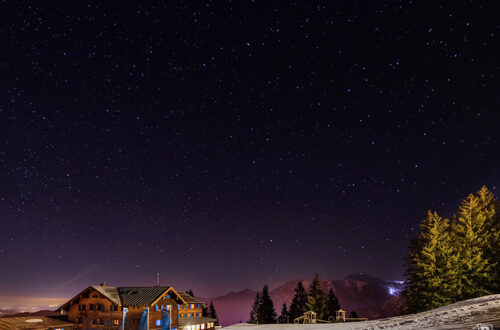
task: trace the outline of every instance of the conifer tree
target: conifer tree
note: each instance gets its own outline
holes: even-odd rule
[[[459,207],[458,213],[452,217],[451,221],[443,220],[434,213],[429,212],[427,218],[422,221],[420,234],[412,240],[406,261],[407,269],[405,274],[407,279],[403,295],[405,299],[408,312],[418,312],[458,301],[492,293],[499,292],[500,288],[500,211],[500,201],[484,186],[475,194],[471,194],[464,199]]]
[[[481,212],[483,212],[486,218],[485,226],[483,235],[485,236],[485,246],[483,247],[484,253],[484,258],[486,258],[491,266],[491,278],[494,280],[486,286],[490,292],[496,293],[500,292],[500,201],[484,186],[476,193],[479,200],[479,205]]]
[[[309,299],[306,305],[308,309],[314,311],[317,315],[317,319],[324,319],[328,317],[327,305],[326,301],[326,297],[321,287],[321,282],[320,284],[319,276],[316,274],[313,279],[310,289],[309,295]]]
[[[202,316],[205,317],[209,317],[209,311],[207,305],[204,303],[202,306]]]
[[[493,272],[493,264],[486,256],[489,252],[487,251],[489,234],[487,231],[488,210],[481,206],[479,197],[471,194],[464,199],[459,207],[459,211],[453,228],[456,251],[459,257],[457,267],[458,274],[456,279],[457,285],[457,299],[460,300],[468,299],[492,293],[489,290],[495,280],[492,278]]]
[[[276,323],[276,319],[277,315],[274,308],[274,304],[269,295],[268,286],[264,285],[262,292],[260,296],[260,306],[259,304],[257,319],[259,324],[265,324]]]
[[[281,312],[279,317],[278,318],[278,323],[288,323],[288,312],[287,307],[285,303],[283,303]]]
[[[291,303],[289,310],[290,322],[292,322],[298,317],[302,316],[306,311],[307,306],[306,306],[308,298],[307,299],[307,294],[303,285],[301,281],[299,281],[295,290],[294,296]]]
[[[428,211],[427,217],[422,222],[420,226],[420,232],[418,236],[412,240],[409,253],[406,260],[407,270],[405,274],[407,278],[405,289],[403,293],[408,311],[414,313],[442,306],[452,302],[452,294],[456,269],[454,266],[456,262],[457,256],[453,254],[449,232],[449,222],[445,219],[443,219],[434,212]]]
[[[355,313],[357,312],[353,310],[350,315],[350,318],[358,318],[359,317],[357,313]]]
[[[260,293],[258,292],[257,291],[252,308],[250,312],[250,317],[248,323],[254,324],[258,324],[258,322],[259,308],[261,304]]]
[[[340,308],[340,306],[337,298],[333,291],[334,290],[330,288],[329,292],[327,296],[327,308],[326,319],[328,319],[332,315],[335,319],[336,313]]]
[[[219,325],[219,320],[214,306],[212,301],[211,300],[209,307],[209,317],[216,320],[214,323],[215,325]]]

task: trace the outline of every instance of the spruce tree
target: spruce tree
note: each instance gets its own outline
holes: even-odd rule
[[[471,193],[467,198],[462,201],[454,226],[454,240],[456,244],[456,251],[459,257],[457,267],[458,274],[456,279],[457,285],[457,300],[464,300],[492,293],[489,290],[495,280],[492,278],[493,270],[493,263],[485,256],[489,253],[486,249],[488,245],[488,235],[487,228],[488,212],[480,205],[480,199]]]
[[[500,292],[500,201],[484,186],[476,193],[479,200],[479,207],[481,211],[486,217],[483,235],[485,236],[484,247],[483,245],[484,257],[487,260],[491,267],[491,277],[493,280],[487,285],[487,289],[492,293],[496,293]]]
[[[333,291],[334,290],[330,288],[329,292],[327,296],[327,308],[326,319],[328,319],[332,315],[334,319],[336,315],[336,313],[340,308],[340,306],[337,298]]]
[[[211,300],[209,307],[209,317],[216,320],[214,323],[215,325],[219,325],[219,320],[214,306],[212,301]]]
[[[449,232],[449,220],[443,219],[434,212],[428,211],[427,217],[422,222],[420,226],[420,232],[418,236],[412,240],[409,253],[406,260],[407,270],[405,274],[407,278],[406,285],[403,293],[408,311],[413,313],[439,307],[452,302],[452,293],[454,289],[454,282],[456,269],[455,267],[457,256],[453,254]]]
[[[286,303],[283,303],[281,312],[279,317],[278,318],[278,323],[288,323],[288,312],[287,308]]]
[[[301,281],[299,281],[295,290],[294,296],[291,303],[289,310],[290,322],[292,322],[297,318],[303,315],[306,311],[307,306],[306,306],[308,298],[307,299],[307,294],[303,285]]]
[[[205,317],[209,317],[209,311],[207,305],[204,303],[202,306],[202,316]]]
[[[260,305],[258,309],[258,313],[257,318],[259,324],[265,324],[276,323],[276,319],[277,315],[274,308],[274,304],[269,295],[268,286],[264,285],[261,295],[260,300]]]
[[[357,313],[355,313],[357,312],[353,310],[350,315],[350,318],[358,318],[359,317]]]
[[[261,304],[260,293],[258,292],[257,291],[252,308],[250,312],[250,317],[248,323],[254,324],[258,324],[258,322],[259,308]]]
[[[320,281],[318,275],[316,274],[313,279],[310,289],[309,295],[309,299],[306,305],[309,310],[311,310],[317,314],[317,318],[323,320],[328,317],[326,297],[322,290]]]

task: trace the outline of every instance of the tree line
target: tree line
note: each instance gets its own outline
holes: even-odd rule
[[[411,241],[408,254],[406,258],[406,280],[403,295],[407,312],[411,313],[420,312],[463,300],[500,292],[500,203],[493,193],[483,186],[477,193],[468,195],[461,203],[456,214],[449,218],[443,218],[435,212],[428,211],[427,216],[421,221],[419,234]]]
[[[315,274],[308,293],[300,280],[294,291],[294,296],[288,310],[285,302],[282,306],[281,313],[277,316],[273,302],[269,295],[268,286],[265,284],[261,292],[257,292],[250,313],[249,323],[257,324],[280,323],[292,323],[297,318],[301,316],[308,311],[312,311],[317,313],[317,319],[328,320],[331,316],[335,319],[335,314],[340,308],[339,302],[332,289],[329,289],[328,294],[325,294],[321,287],[321,283],[318,275]],[[354,310],[351,315],[357,316]]]

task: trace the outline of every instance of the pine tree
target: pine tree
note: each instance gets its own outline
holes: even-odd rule
[[[357,312],[353,310],[350,315],[350,318],[358,318],[359,317],[357,313],[355,313]]]
[[[190,288],[189,291],[187,291],[185,292],[193,297],[195,297],[192,290]]]
[[[333,291],[334,290],[330,288],[329,292],[327,296],[327,311],[326,315],[327,319],[332,316],[334,319],[336,315],[336,313],[340,308],[340,306],[337,298]]]
[[[308,298],[307,299],[307,294],[303,285],[301,281],[299,281],[295,290],[294,296],[291,303],[289,310],[290,322],[292,322],[297,318],[303,315],[306,311],[307,306],[306,306]]]
[[[211,300],[209,307],[209,317],[216,320],[214,323],[215,325],[219,325],[219,320],[214,306],[212,301]]]
[[[328,317],[326,298],[324,293],[322,290],[320,281],[318,275],[316,274],[313,279],[310,289],[309,295],[309,299],[306,305],[308,309],[313,311],[317,314],[317,318],[322,320]]]
[[[279,317],[278,318],[278,323],[288,323],[288,312],[287,307],[285,303],[283,303],[281,312]]]
[[[456,279],[457,283],[457,299],[460,300],[468,299],[492,293],[487,289],[491,287],[496,279],[492,279],[493,265],[486,256],[489,252],[487,250],[489,233],[487,231],[488,210],[485,210],[480,204],[480,199],[471,193],[467,198],[462,201],[454,226],[454,239],[456,251],[459,257],[457,266],[458,274]]]
[[[264,284],[260,298],[260,306],[259,304],[257,319],[259,324],[265,324],[276,323],[276,319],[277,315],[274,308],[274,304],[269,295],[268,286]]]
[[[452,249],[449,231],[449,220],[443,219],[434,212],[429,211],[426,218],[422,222],[420,226],[420,232],[418,236],[412,240],[409,253],[406,260],[407,270],[405,274],[407,277],[406,285],[403,295],[406,301],[406,306],[409,312],[418,312],[442,306],[452,302],[452,292],[454,289],[454,282],[456,269],[455,266],[457,258]]]
[[[258,292],[257,291],[252,308],[250,312],[250,317],[248,323],[254,324],[258,324],[258,320],[259,310],[261,304],[260,293]]]

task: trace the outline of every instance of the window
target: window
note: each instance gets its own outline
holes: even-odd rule
[[[199,303],[197,308],[200,308],[201,305]]]
[[[83,324],[83,318],[78,318],[78,324]]]
[[[180,305],[177,305],[177,309],[180,309]]]
[[[93,294],[92,297],[93,298],[98,298],[98,295],[97,294]]]
[[[200,330],[200,324],[197,324],[196,326],[196,330]]]
[[[99,325],[104,325],[104,319],[100,318],[102,319],[99,319]]]
[[[191,309],[194,309],[195,308],[195,304],[191,304]]]
[[[167,310],[172,310],[172,305],[167,305],[166,308],[167,306]]]
[[[205,323],[201,324],[201,330],[204,330],[205,328],[205,324],[203,324]]]
[[[82,311],[86,310],[86,305],[81,305],[81,310],[84,310]]]
[[[155,326],[161,326],[161,320],[156,320],[155,324],[157,325]]]
[[[117,326],[120,325],[120,320],[118,319],[113,319],[113,326]]]
[[[94,324],[94,320],[93,319],[89,319],[89,325],[93,325]]]
[[[159,311],[159,308],[157,303],[155,306],[156,311]]]
[[[170,299],[170,295],[165,296],[168,298],[166,299]]]

